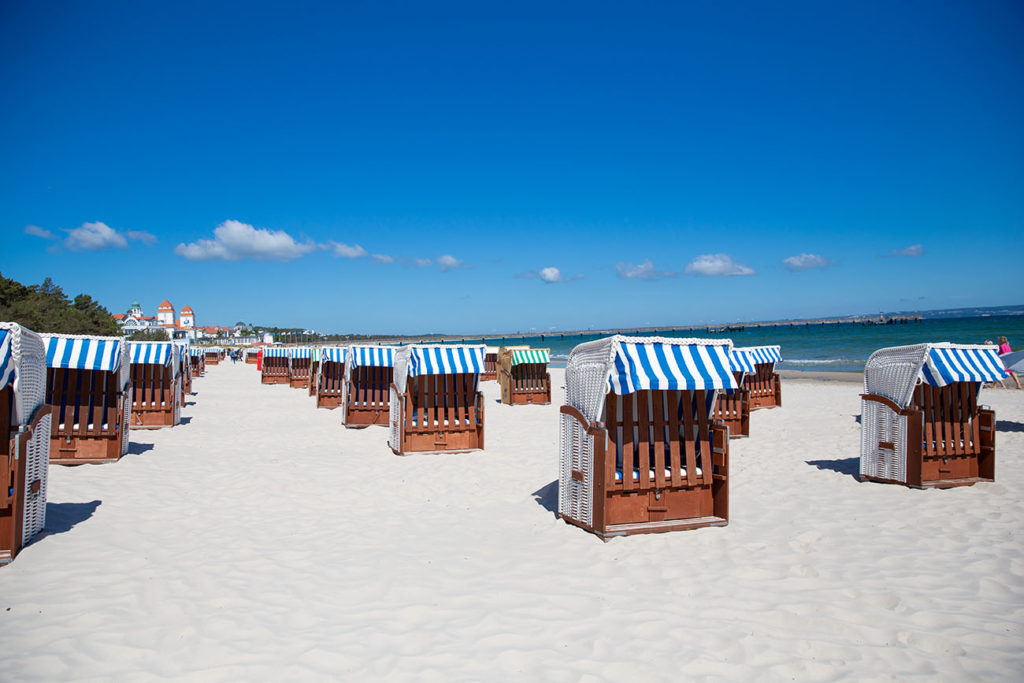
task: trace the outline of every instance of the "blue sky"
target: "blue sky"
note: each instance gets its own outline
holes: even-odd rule
[[[1024,233],[1024,7],[1019,3],[686,3],[623,5],[596,3],[265,3],[7,3],[0,6],[0,272],[27,283],[51,276],[70,293],[89,292],[114,312],[138,298],[150,314],[163,298],[195,308],[199,324],[228,324],[240,320],[342,332],[513,331],[804,317],[893,310],[1021,303],[1020,248],[1003,248]]]

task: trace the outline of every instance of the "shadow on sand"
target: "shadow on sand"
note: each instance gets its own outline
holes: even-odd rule
[[[130,442],[128,446],[128,455],[140,455],[153,449],[155,444]]]
[[[829,470],[837,472],[841,474],[848,475],[859,480],[860,457],[831,460],[826,460],[806,461],[807,464],[815,467],[821,470]]]
[[[536,491],[532,494],[536,502],[541,506],[552,513],[557,519],[558,515],[558,481],[555,480]]]
[[[180,420],[179,424],[181,425],[185,425],[190,424],[193,418],[191,417],[181,417]]]
[[[70,531],[76,525],[90,518],[101,503],[100,499],[85,503],[46,503],[46,522],[43,535],[53,535]]]
[[[1013,421],[1001,420],[997,420],[997,432],[1024,432],[1024,423]]]

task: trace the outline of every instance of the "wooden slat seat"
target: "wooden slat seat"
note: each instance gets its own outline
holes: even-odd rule
[[[290,381],[290,371],[289,358],[282,356],[275,356],[271,357],[264,357],[262,360],[261,384],[288,384]]]
[[[542,404],[549,404],[551,400],[551,380],[545,363],[523,363],[513,366],[509,369],[500,368],[502,402],[509,405]]]
[[[345,427],[363,427],[371,425],[387,425],[389,410],[389,395],[393,377],[393,367],[358,366],[351,369],[350,377],[345,395],[346,404],[345,413]]]
[[[714,424],[707,411],[708,394],[703,390],[691,391],[643,390],[621,396],[609,392],[605,400],[605,422],[591,425],[573,408],[563,405],[562,414],[578,423],[594,440],[593,470],[594,503],[591,528],[563,514],[564,519],[594,532],[605,539],[619,535],[657,532],[726,524],[728,519],[728,432],[724,426]],[[573,478],[582,481],[588,473],[573,471]]]
[[[730,438],[744,438],[750,435],[750,418],[751,406],[750,391],[742,385],[742,373],[736,372],[737,383],[741,385],[741,389],[720,391],[716,403],[713,419],[728,427]]]
[[[760,363],[755,366],[755,372],[745,374],[742,387],[749,391],[750,410],[756,410],[764,408],[770,408],[781,407],[782,403],[781,388],[781,381],[778,373],[774,371],[772,363]]]
[[[49,368],[47,372],[47,385],[46,400],[52,414],[50,464],[71,464],[113,462],[121,459],[124,430],[128,429],[131,392],[121,392],[119,385],[119,378],[116,372],[71,369]]]
[[[179,380],[171,366],[148,363],[132,363],[130,373],[132,384],[131,429],[152,429],[175,426],[179,420],[182,399]]]
[[[308,388],[310,381],[311,358],[307,357],[301,358],[297,357],[293,357],[289,359],[289,386],[293,388]]]
[[[393,451],[399,454],[428,451],[460,451],[480,449],[484,448],[484,410],[482,393],[476,389],[477,375],[468,373],[456,373],[440,375],[423,375],[409,378],[405,393],[398,393],[397,385],[391,385],[396,393],[401,407],[400,416],[400,444],[392,444]]]

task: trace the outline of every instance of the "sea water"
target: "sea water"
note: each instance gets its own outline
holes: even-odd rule
[[[747,326],[742,330],[717,333],[701,329],[670,332],[658,332],[659,336],[678,337],[729,338],[737,346],[780,345],[783,359],[778,368],[811,371],[862,371],[869,355],[880,348],[929,342],[946,342],[979,344],[989,340],[996,342],[999,336],[1007,336],[1014,350],[1024,348],[1024,315],[934,319],[892,324],[809,324],[797,323],[791,326],[756,327]],[[563,336],[556,334],[508,337],[499,340],[489,339],[484,342],[492,346],[526,344],[536,348],[551,348],[552,365],[564,364],[571,350],[578,344],[606,336],[591,334]],[[621,333],[632,337],[634,330],[625,329]],[[466,339],[467,344],[478,340]]]

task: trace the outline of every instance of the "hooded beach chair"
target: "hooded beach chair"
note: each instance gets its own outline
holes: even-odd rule
[[[734,377],[738,385],[737,389],[721,391],[716,402],[714,420],[719,421],[730,429],[730,438],[748,437],[750,432],[750,413],[751,409],[750,392],[744,385],[744,379],[746,375],[756,373],[756,362],[754,356],[744,349],[734,348],[730,353],[730,361]]]
[[[282,347],[265,347],[263,351],[261,378],[262,384],[289,384],[290,380],[290,366],[289,349]]]
[[[499,363],[499,347],[491,346],[486,346],[484,352],[484,370],[480,375],[480,380],[485,381],[496,380],[498,375]]]
[[[132,397],[130,425],[132,429],[155,429],[179,425],[182,400],[179,351],[171,342],[132,342],[130,346]]]
[[[740,347],[736,349],[744,352],[754,360],[754,371],[746,371],[743,380],[743,387],[749,391],[750,410],[778,407],[782,407],[781,384],[779,376],[775,369],[775,363],[781,360],[781,347],[777,345],[767,345],[769,346]]]
[[[978,393],[983,383],[997,381],[1007,376],[994,346],[933,343],[880,349],[872,354],[865,365],[861,420],[862,435],[860,477],[864,480],[903,484],[917,488],[947,488],[994,480],[996,418],[993,410],[978,405]]]
[[[46,378],[46,352],[42,337],[15,323],[0,323],[0,565],[12,561],[23,546],[27,545],[45,526],[47,477],[49,460],[51,423],[50,409],[45,400]]]
[[[320,347],[314,347],[311,352],[310,363],[310,375],[309,382],[307,387],[309,396],[316,397],[319,390],[320,371],[322,358],[325,349]]]
[[[389,421],[390,429],[389,445],[396,454],[430,451],[458,452],[484,448],[484,413],[483,396],[479,389],[480,374],[484,366],[484,347],[480,345],[410,345],[399,348],[395,353],[393,382],[390,389]]]
[[[204,354],[205,358],[205,365],[215,365],[219,364],[222,358],[223,349],[219,347],[207,347]]]
[[[191,368],[191,373],[193,377],[197,377],[205,372],[205,354],[204,350],[193,346],[189,348]]]
[[[571,353],[566,368],[566,404],[561,407],[559,498],[558,508],[561,518],[606,539],[617,536],[727,525],[728,518],[728,429],[711,421],[719,391],[738,388],[728,359],[732,341],[657,337],[627,337],[618,335],[578,345]]]
[[[308,389],[311,378],[311,370],[314,353],[312,347],[293,347],[289,349],[289,386],[295,388]]]
[[[63,335],[43,335],[47,362],[46,401],[51,409],[51,432],[50,463],[67,465],[118,461],[128,450],[128,429],[132,403],[132,391],[128,345],[122,338]]]
[[[550,361],[550,350],[545,348],[541,349],[532,349],[528,347],[502,347],[499,353],[499,383],[502,403],[510,405],[541,404],[551,404],[551,381],[547,366]]]
[[[395,351],[394,347],[366,346],[349,346],[345,358],[348,362],[344,369],[342,398],[339,403],[342,409],[342,422],[345,427],[358,428],[374,425],[388,425],[390,402],[390,389],[393,379],[394,355]]]
[[[341,406],[345,376],[345,369],[346,349],[341,347],[328,347],[317,350],[319,358],[314,358],[314,376],[311,382],[311,394],[316,397],[316,407],[332,409]]]
[[[254,347],[249,347],[251,348],[246,349],[245,356],[245,364],[257,364],[259,349]]]

